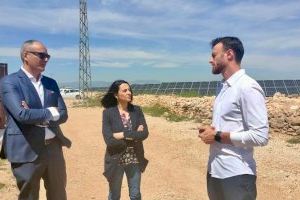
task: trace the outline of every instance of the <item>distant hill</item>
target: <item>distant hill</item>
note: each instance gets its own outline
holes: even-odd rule
[[[59,82],[58,84],[60,88],[64,87],[79,88],[79,82],[73,81],[75,82]],[[92,87],[106,87],[110,85],[111,84],[110,82],[100,81],[92,81]]]

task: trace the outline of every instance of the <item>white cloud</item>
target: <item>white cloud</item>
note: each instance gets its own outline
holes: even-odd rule
[[[130,67],[130,63],[124,62],[117,62],[101,61],[93,61],[95,62],[91,62],[91,66],[93,67],[97,67],[112,68],[126,68]]]
[[[255,42],[261,35],[265,35],[272,39],[259,41],[267,43],[261,46],[269,46],[273,49],[272,41],[281,40],[284,35],[291,36],[291,28],[285,20],[289,20],[295,18],[299,18],[300,8],[300,3],[297,1],[289,1],[279,4],[278,1],[265,3],[250,2],[234,3],[219,5],[212,2],[208,2],[173,0],[167,0],[159,2],[151,0],[132,0],[127,2],[128,8],[122,10],[118,5],[123,2],[119,0],[107,1],[102,1],[104,6],[98,8],[94,7],[88,10],[89,25],[90,35],[94,37],[122,37],[134,39],[155,40],[162,43],[166,40],[185,40],[198,42],[205,41],[209,42],[212,37],[226,34],[231,35],[237,34],[244,37],[250,38]],[[79,8],[53,8],[45,9],[9,7],[4,6],[0,8],[0,25],[21,29],[36,30],[39,32],[61,34],[59,33],[78,34],[79,14]],[[300,43],[289,40],[284,43],[287,47],[293,46],[298,47]],[[262,24],[269,20],[277,20],[276,25]],[[212,9],[218,9],[217,15],[212,13]],[[293,34],[293,37],[297,37],[300,32]],[[285,35],[282,30],[286,31]]]
[[[190,66],[209,66],[208,62],[209,58],[209,53],[205,54],[189,54],[183,53],[173,54],[169,52],[149,52],[141,50],[118,49],[102,48],[92,48],[91,59],[92,66],[99,67],[126,68],[136,66],[159,68],[182,68]],[[300,61],[298,57],[294,56],[280,55],[275,56],[271,55],[255,54],[247,54],[243,61],[243,65],[250,68],[254,68],[267,69],[279,71],[284,71],[288,69],[298,69],[300,65]],[[56,60],[61,59],[65,59],[78,60],[78,48],[59,48],[57,49],[49,49],[48,52],[52,55],[52,59]],[[19,48],[1,47],[0,50],[1,57],[19,57]]]
[[[63,47],[65,48],[60,48],[54,49],[52,48],[48,49],[48,53],[53,57],[51,58],[58,59],[78,59],[79,52],[79,48],[73,47],[75,48],[69,47]]]
[[[41,32],[54,33],[69,32],[73,32],[78,30],[79,15],[79,11],[75,9],[41,9],[41,10],[29,8],[7,7],[3,6],[4,7],[0,7],[0,26],[7,26],[13,28],[29,30]]]
[[[300,60],[298,57],[292,56],[285,56],[287,55],[279,56],[281,55],[276,56],[260,55],[255,54],[251,54],[251,55],[246,56],[243,61],[243,65],[248,68],[265,69],[270,70],[270,74],[273,71],[280,71],[284,72],[289,71],[295,71],[299,69],[300,65]]]
[[[20,48],[3,47],[0,47],[0,55],[4,57],[20,57]]]
[[[120,4],[124,6],[128,7],[129,10],[133,10],[138,11],[145,13],[150,13],[158,15],[160,14],[165,15],[172,15],[176,16],[181,15],[189,15],[198,14],[205,11],[210,7],[210,3],[208,2],[202,1],[204,2],[189,0],[166,0],[162,1],[144,0],[125,0],[127,1],[121,0],[103,0],[100,2],[102,2],[104,6],[109,6],[113,8],[117,9]]]
[[[152,65],[152,67],[157,68],[176,68],[180,67],[178,68],[183,67],[179,65],[179,63],[169,62],[158,62],[160,63],[156,63]]]
[[[97,58],[104,59],[102,58],[115,59],[141,59],[145,60],[154,59],[158,59],[162,56],[157,53],[148,52],[141,50],[120,49],[101,48],[95,48],[91,49],[91,56],[97,59]]]
[[[259,51],[264,51],[268,50],[269,52],[268,53],[276,51],[280,51],[285,52],[288,50],[295,49],[300,49],[300,42],[299,38],[300,32],[300,28],[298,27],[294,27],[296,28],[291,28],[288,30],[279,30],[275,32],[270,32],[260,33],[262,32],[254,33],[248,38],[247,42],[250,47],[253,48],[257,49]]]
[[[245,2],[239,3],[232,5],[225,10],[226,14],[256,22],[258,21],[262,21],[279,20],[277,19],[286,20],[295,19],[299,18],[300,8],[300,2],[298,1],[266,1],[264,2]]]

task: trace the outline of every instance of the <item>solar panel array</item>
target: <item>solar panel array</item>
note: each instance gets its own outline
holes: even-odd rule
[[[132,87],[134,94],[175,94],[180,95],[189,94],[193,94],[196,96],[211,96],[216,94],[217,89],[221,87],[221,82],[217,81],[207,81],[205,82],[165,82],[158,84],[133,84]],[[300,80],[260,80],[256,82],[258,82],[264,91],[267,97],[272,96],[277,92],[288,95],[300,95]],[[102,92],[106,92],[108,88],[106,87],[97,88]]]

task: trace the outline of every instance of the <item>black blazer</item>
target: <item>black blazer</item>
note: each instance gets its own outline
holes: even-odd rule
[[[126,149],[126,139],[130,139],[134,140],[134,149],[136,153],[137,157],[139,161],[139,165],[142,172],[144,171],[149,161],[144,157],[144,150],[142,141],[146,139],[149,133],[147,125],[145,120],[144,115],[140,107],[130,104],[128,109],[132,125],[132,131],[125,130],[122,121],[118,108],[116,106],[105,109],[103,112],[102,131],[105,142],[107,146],[106,148],[104,168],[104,176],[109,180],[111,179],[118,164],[122,154]],[[117,132],[124,132],[125,139],[121,140],[118,140],[113,137],[113,133]],[[138,132],[137,129],[139,125],[143,125],[144,130]]]

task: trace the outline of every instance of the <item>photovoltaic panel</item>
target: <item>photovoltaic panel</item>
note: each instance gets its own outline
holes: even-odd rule
[[[183,82],[177,82],[176,86],[174,87],[177,88],[181,88],[179,89],[183,88],[185,83]]]
[[[216,81],[211,81],[209,85],[209,88],[216,88],[218,84],[218,82]]]
[[[262,87],[263,91],[265,95],[266,96],[267,96],[266,93],[266,88]]]
[[[285,87],[285,85],[283,81],[284,80],[274,80],[274,83],[275,87]]]
[[[185,88],[189,88],[190,89],[193,83],[194,82],[185,82],[184,87]]]
[[[295,81],[293,80],[284,80],[284,83],[286,87],[295,87],[296,85]]]
[[[263,88],[265,87],[264,82],[265,81],[257,81],[259,85]]]
[[[272,96],[276,93],[276,89],[273,87],[268,87],[270,88],[266,88],[266,96]]]
[[[168,89],[175,88],[176,82],[170,82],[168,85]]]
[[[208,88],[209,84],[209,82],[201,82],[201,88]]]
[[[276,87],[276,92],[279,92],[283,94],[288,94],[288,93],[285,87]]]
[[[208,96],[215,95],[217,90],[219,90],[222,86],[220,81],[213,81],[209,82],[206,81],[202,82],[164,82],[160,84],[134,84],[131,86],[135,94],[147,93],[158,94],[185,94],[189,93],[203,96],[210,95]],[[300,95],[300,80],[258,80],[258,82],[264,91],[267,96],[273,96],[277,92],[288,95]],[[108,87],[101,87],[96,90],[106,92],[108,89]]]
[[[161,84],[159,89],[166,89],[167,88],[169,83],[163,83]]]
[[[273,80],[265,80],[264,83],[266,88],[271,87],[275,88],[273,87],[275,87],[274,82]]]
[[[201,82],[193,82],[191,88],[194,89],[199,89],[199,88],[201,84]]]
[[[287,87],[287,90],[289,95],[296,94],[300,94],[300,93],[297,87]]]

